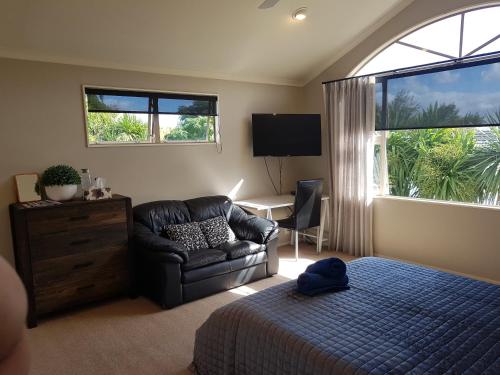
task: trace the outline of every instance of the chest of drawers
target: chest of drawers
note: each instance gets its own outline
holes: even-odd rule
[[[72,201],[49,207],[27,208],[20,204],[11,204],[10,213],[16,265],[17,271],[23,281],[27,291],[29,304],[28,319],[28,327],[35,327],[39,316],[66,308],[131,292],[131,285],[129,239],[132,233],[131,200],[127,197],[116,195],[111,199],[95,201]]]

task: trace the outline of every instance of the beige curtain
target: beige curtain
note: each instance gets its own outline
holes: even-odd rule
[[[373,140],[375,125],[375,81],[373,77],[362,77],[324,84],[324,97],[328,131],[329,181],[331,201],[331,213],[330,248],[336,251],[341,251],[357,256],[373,256],[372,225],[373,153]]]

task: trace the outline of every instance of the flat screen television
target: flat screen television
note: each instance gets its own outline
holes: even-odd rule
[[[253,156],[317,156],[321,155],[321,123],[319,114],[252,114],[252,121],[253,151]]]

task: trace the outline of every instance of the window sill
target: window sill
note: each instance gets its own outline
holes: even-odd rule
[[[98,148],[119,147],[142,147],[147,146],[145,147],[154,146],[182,146],[207,145],[211,145],[215,146],[217,142],[170,142],[166,143],[125,143],[119,144],[121,143],[98,144],[88,144],[86,148]]]
[[[420,198],[403,197],[387,195],[378,195],[373,198],[379,200],[391,200],[396,201],[415,202],[425,204],[447,206],[464,207],[478,209],[486,209],[500,211],[500,206],[493,206],[485,205],[470,203],[447,201],[435,200]]]

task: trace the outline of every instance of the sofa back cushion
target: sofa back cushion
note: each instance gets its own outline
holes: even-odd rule
[[[225,196],[209,196],[207,197],[202,197],[184,201],[184,202],[188,209],[192,221],[200,222],[220,216],[224,217],[228,222],[233,205],[231,199]]]
[[[203,233],[208,244],[211,248],[215,248],[221,244],[230,241],[235,241],[236,237],[234,233],[228,224],[226,219],[221,216],[216,217],[208,219],[203,221],[199,223],[200,228]]]
[[[151,229],[155,234],[159,234],[167,225],[174,224],[182,224],[191,222],[191,219],[189,211],[187,207],[183,201],[171,200],[167,200],[163,201],[158,201],[146,203],[134,207],[134,220],[139,222]]]
[[[198,223],[194,222],[192,223],[178,224],[174,224],[166,225],[160,234],[173,241],[178,242],[185,246],[188,252],[194,251],[200,249],[207,249],[209,246],[202,232]]]

